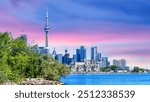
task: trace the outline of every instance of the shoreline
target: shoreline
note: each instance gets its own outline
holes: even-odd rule
[[[64,85],[64,83],[59,81],[46,80],[43,78],[28,78],[25,80],[17,83],[15,82],[8,81],[0,85]]]
[[[18,83],[14,82],[8,81],[2,84],[0,84],[1,85],[64,85],[66,84],[60,81],[57,81],[47,80],[43,78],[26,78],[26,80],[19,82]],[[71,75],[93,75],[91,74],[95,75],[98,74],[99,75],[103,75],[103,74],[107,75],[116,74],[121,74],[125,75],[132,74],[130,75],[134,74],[132,75],[136,74],[140,74],[138,75],[143,74],[150,74],[150,73],[129,73],[131,72],[125,73],[114,73],[103,72],[99,73],[71,73],[66,76]]]
[[[150,73],[138,73],[126,72],[99,72],[97,73],[69,73],[72,74],[150,74]]]

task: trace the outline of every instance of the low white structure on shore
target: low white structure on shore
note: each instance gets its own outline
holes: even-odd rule
[[[99,65],[98,64],[94,64],[83,62],[75,62],[71,67],[72,74],[73,73],[99,73]]]

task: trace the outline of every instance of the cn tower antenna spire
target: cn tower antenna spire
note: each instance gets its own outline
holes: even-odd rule
[[[48,8],[46,8],[46,26],[48,26]]]
[[[46,34],[45,37],[45,47],[48,47],[48,34],[49,30],[48,21],[48,8],[46,8],[46,24],[44,29]]]

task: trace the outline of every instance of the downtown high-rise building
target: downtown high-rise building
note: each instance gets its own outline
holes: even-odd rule
[[[38,47],[38,53],[43,54],[45,54],[45,47]]]
[[[97,53],[97,61],[101,61],[101,53]]]
[[[67,48],[65,51],[65,55],[63,57],[63,64],[70,64],[70,53],[69,55]]]
[[[76,49],[76,61],[79,62],[85,62],[87,59],[86,50],[85,46],[81,46],[80,49]]]
[[[119,67],[125,67],[126,65],[126,60],[124,59],[118,60],[114,59],[113,61],[113,65]]]
[[[108,62],[108,57],[102,57],[101,60],[101,65],[99,66],[104,67],[108,67],[110,64],[109,60]]]
[[[85,62],[87,60],[86,57],[86,50],[85,46],[81,46],[80,49],[80,62]]]
[[[81,53],[80,49],[76,49],[76,61],[79,62],[80,62],[80,53]]]
[[[57,54],[56,49],[55,51],[55,47],[52,52],[52,56],[55,60],[55,58]]]
[[[91,47],[91,59],[92,63],[97,63],[97,47],[95,46],[93,47]]]
[[[57,54],[55,57],[55,58],[59,63],[63,63],[63,58],[62,54]]]
[[[118,67],[119,65],[119,61],[115,59],[113,61],[113,65]]]
[[[119,59],[119,66],[125,67],[126,65],[126,60],[125,59],[121,59],[120,61]]]
[[[77,55],[75,54],[74,53],[72,61],[73,60],[75,62],[77,62]]]

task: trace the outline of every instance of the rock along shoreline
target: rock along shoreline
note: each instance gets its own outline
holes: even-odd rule
[[[64,83],[57,81],[46,80],[43,78],[27,78],[26,80],[19,83],[9,82],[7,82],[1,85],[64,85]]]

